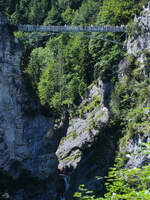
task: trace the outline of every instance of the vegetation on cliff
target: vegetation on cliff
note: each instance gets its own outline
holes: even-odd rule
[[[116,40],[121,42],[125,39],[123,36],[120,40],[120,34],[107,33],[103,34],[92,34],[92,39],[81,34],[79,36],[62,34],[63,35],[54,35],[47,37],[39,37],[33,34],[33,38],[24,41],[25,50],[22,62],[23,70],[28,83],[28,87],[34,89],[32,90],[40,99],[42,104],[52,110],[58,115],[65,104],[70,107],[75,104],[78,98],[85,93],[87,87],[94,80],[101,76],[104,81],[110,79],[115,82],[116,78],[115,74],[118,62],[123,58],[124,53],[120,45],[110,42],[109,40]],[[12,24],[46,24],[63,25],[67,24],[74,25],[102,25],[100,24],[118,25],[127,24],[128,22],[141,8],[142,3],[147,1],[138,1],[134,0],[122,1],[112,0],[110,1],[106,0],[102,1],[96,0],[60,1],[62,0],[53,1],[39,0],[41,1],[32,0],[28,0],[14,1],[16,2],[8,1],[6,5],[4,0],[0,1]],[[16,35],[21,39],[24,39],[30,35],[28,34],[17,33]],[[99,37],[104,38],[108,40],[100,40]]]
[[[99,76],[105,82],[109,81],[113,83],[114,87],[111,97],[110,107],[111,113],[111,117],[110,124],[120,124],[120,128],[122,133],[120,142],[120,146],[123,150],[129,140],[134,135],[140,135],[150,131],[149,120],[149,109],[147,100],[149,99],[149,78],[145,78],[140,72],[138,60],[132,55],[127,55],[120,44],[109,42],[115,40],[123,43],[125,36],[121,37],[120,33],[116,34],[112,33],[98,34],[93,32],[92,37],[87,37],[83,34],[77,35],[69,35],[65,34],[48,36],[43,34],[38,37],[32,34],[33,37],[23,41],[25,51],[22,60],[22,70],[26,80],[27,86],[35,96],[39,98],[42,105],[49,109],[58,116],[60,116],[62,107],[67,106],[68,110],[77,106],[79,97],[86,94],[89,85],[92,84]],[[65,0],[50,1],[42,0],[38,1],[34,0],[8,1],[0,0],[0,6],[7,15],[11,23],[21,24],[46,24],[63,25],[67,24],[72,25],[115,25],[130,24],[136,14],[139,14],[142,7],[149,0],[105,0],[101,1],[97,0]],[[99,198],[96,200],[109,199],[141,199],[145,200],[150,198],[149,181],[150,174],[149,171],[150,165],[145,163],[145,167],[128,170],[123,167],[128,159],[126,157],[118,154],[115,165],[106,178],[106,186],[107,192],[104,198]],[[126,77],[123,82],[119,82],[117,77],[118,63],[123,59],[127,63],[127,67],[124,73]],[[90,192],[81,187],[82,192],[75,195],[83,200],[88,199],[97,199],[89,194]],[[19,39],[24,39],[30,35],[26,33],[15,33]],[[149,53],[143,52],[147,57],[147,61],[146,66],[149,67]]]
[[[96,198],[92,191],[87,190],[83,184],[79,188],[80,191],[76,193],[75,194],[74,196],[78,199],[83,200],[87,200],[91,199],[96,200],[104,200],[108,199],[113,200],[140,200],[140,199],[144,200],[148,200],[150,197],[150,189],[149,191],[150,183],[150,165],[147,163],[144,164],[146,165],[140,168],[131,168],[133,169],[122,168],[120,169],[119,163],[121,159],[122,158],[118,157],[116,159],[116,163],[112,169],[111,167],[107,177],[105,177],[106,181],[105,183],[107,191],[103,198]],[[150,152],[150,143],[145,143],[140,145],[142,145],[142,153],[145,154],[149,154]]]

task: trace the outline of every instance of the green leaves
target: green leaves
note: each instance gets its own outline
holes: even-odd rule
[[[108,179],[108,181],[106,185],[108,193],[105,195],[106,199],[128,199],[140,199],[147,200],[150,196],[149,184],[150,184],[149,180],[150,172],[150,165],[149,165],[142,167],[142,169],[138,168],[130,169],[121,169],[116,171],[116,169],[114,168],[112,168],[110,174],[109,172],[108,178],[111,177],[111,179]]]
[[[79,188],[80,192],[76,192],[74,195],[74,197],[76,197],[80,199],[81,200],[87,200],[94,199],[92,200],[96,199],[94,197],[96,196],[92,195],[93,192],[88,190],[88,189],[85,188],[85,185],[80,185]]]
[[[128,23],[130,19],[134,17],[136,13],[138,13],[142,7],[143,3],[147,2],[146,1],[134,0],[125,0],[127,1],[121,0],[104,0],[104,1],[101,13],[100,12],[99,19],[100,23],[105,24],[117,25],[126,24]]]
[[[96,2],[93,0],[89,0],[87,1],[83,1],[83,2],[80,8],[76,11],[75,16],[72,22],[75,25],[86,25],[95,24],[96,20],[97,13],[99,12],[100,8],[101,2]]]
[[[24,0],[18,1],[16,0],[16,6],[13,5],[13,8],[11,5],[11,13],[12,11],[11,19],[12,23],[25,24],[42,24],[44,19],[45,19],[50,8],[50,2],[46,0],[38,0],[40,1],[32,0]]]
[[[60,13],[57,7],[52,6],[51,10],[48,12],[48,15],[46,19],[45,20],[44,25],[55,25],[59,24],[59,23],[61,20],[60,16],[61,18]]]
[[[26,69],[25,68],[25,73],[28,75],[34,89],[37,90],[37,86],[40,80],[41,75],[43,71],[44,71],[46,67],[51,61],[51,57],[52,57],[51,53],[48,48],[43,49],[45,48],[39,47],[41,48],[37,48],[33,50],[30,56],[30,60],[28,65]]]
[[[66,24],[71,24],[72,22],[73,16],[74,18],[75,11],[73,10],[69,7],[67,7],[64,12],[63,12],[61,16],[62,16],[63,22]]]
[[[76,192],[74,196],[81,200],[87,200],[91,199],[98,200],[103,200],[107,199],[114,200],[148,200],[150,197],[150,164],[145,165],[141,168],[125,169],[127,168],[119,169],[120,168],[117,163],[112,169],[111,167],[107,177],[105,177],[107,181],[105,183],[107,191],[103,198],[95,198],[92,194],[92,192],[87,190],[83,184],[79,188],[79,192]],[[144,153],[147,151],[148,154],[150,149],[150,144],[148,143],[140,144],[144,146]]]

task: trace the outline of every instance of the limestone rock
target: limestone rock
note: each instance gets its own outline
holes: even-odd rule
[[[0,79],[0,167],[2,171],[13,177],[16,181],[25,169],[30,172],[32,177],[37,177],[40,179],[46,179],[50,176],[54,177],[52,183],[54,185],[57,166],[57,159],[55,154],[56,146],[56,142],[51,136],[51,131],[54,123],[52,118],[48,118],[41,114],[40,109],[40,105],[36,102],[33,101],[25,89],[19,65],[22,53],[22,48],[18,40],[14,38],[10,31],[8,27],[6,18],[0,13]],[[50,198],[51,200],[55,199],[55,190],[53,185],[49,191],[53,191],[53,195],[49,195],[51,196],[46,199]],[[30,112],[30,107],[33,107],[35,113]],[[45,199],[43,198],[33,197],[32,199]],[[48,136],[47,134],[48,130],[49,132]]]
[[[91,190],[98,191],[103,190],[103,183],[95,178],[99,173],[103,177],[108,166],[112,159],[112,153],[114,148],[114,144],[112,144],[112,139],[106,141],[105,138],[107,134],[103,130],[107,124],[109,119],[109,113],[108,109],[104,104],[105,101],[108,106],[108,98],[111,88],[109,83],[104,83],[99,79],[97,83],[93,85],[89,90],[88,96],[83,98],[78,110],[76,116],[69,120],[68,128],[66,132],[66,136],[62,138],[62,139],[56,152],[59,162],[58,169],[59,167],[60,172],[65,173],[71,176],[70,184],[71,184],[70,188],[69,199],[72,200],[72,195],[78,188],[79,184],[86,184],[86,187]],[[100,160],[94,159],[94,156],[100,157],[101,153],[106,151],[106,154],[103,155]],[[106,148],[108,144],[109,148]],[[88,163],[92,163],[91,165]]]
[[[150,53],[150,3],[148,3],[147,7],[144,7],[142,12],[141,12],[140,16],[136,16],[134,22],[136,25],[136,31],[135,35],[130,38],[128,38],[127,43],[127,52],[128,54],[132,54],[136,57],[140,64],[142,75],[143,73],[145,77],[149,77],[150,75],[150,71],[148,67],[145,64],[147,60],[146,55],[148,53]]]
[[[59,158],[60,162],[59,167],[60,169],[67,165],[67,163],[75,168],[80,160],[80,156],[85,149],[90,147],[99,133],[99,130],[107,123],[109,118],[108,109],[104,106],[103,101],[104,91],[103,84],[101,80],[100,79],[98,85],[93,85],[93,87],[89,90],[89,94],[87,98],[83,99],[82,103],[81,114],[83,116],[72,118],[69,122],[69,124],[68,129],[66,135],[61,141],[56,153]],[[68,158],[68,153],[70,154]],[[96,102],[95,104],[92,102]]]
[[[136,34],[127,40],[127,52],[130,56],[130,54],[134,55],[138,62],[137,68],[139,76],[143,81],[149,79],[150,75],[149,62],[148,58],[150,54],[150,3],[145,7],[143,7],[143,10],[140,15],[135,17],[134,22],[135,23],[137,27]],[[120,152],[124,152],[126,155],[127,160],[125,165],[127,168],[142,167],[146,162],[150,162],[150,157],[147,155],[143,155],[142,150],[143,146],[142,143],[145,143],[150,141],[149,135],[149,131],[145,132],[143,129],[144,134],[142,135],[135,135],[130,138],[125,146],[120,148]],[[128,69],[128,73],[125,73],[125,69],[127,72],[127,68],[131,68],[130,67],[130,63],[125,60],[122,60],[120,64],[120,72],[121,72],[120,81],[122,80],[121,79],[125,79],[125,76],[131,75],[130,74]],[[146,102],[144,106],[149,108],[150,104],[150,99],[145,99]],[[140,105],[139,108],[141,108]]]

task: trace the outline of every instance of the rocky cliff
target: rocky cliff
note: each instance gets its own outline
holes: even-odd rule
[[[114,126],[110,131],[109,122],[109,110],[108,106],[110,94],[112,87],[111,83],[107,82],[103,83],[100,78],[97,82],[89,87],[87,96],[82,98],[82,101],[79,107],[74,114],[72,118],[70,118],[67,131],[66,130],[65,135],[61,140],[56,153],[59,161],[58,169],[63,173],[70,175],[70,188],[68,193],[69,199],[72,199],[72,194],[78,190],[79,185],[85,184],[88,189],[93,190],[98,194],[102,194],[104,191],[104,182],[103,178],[106,174],[110,165],[113,161],[116,145],[115,138],[118,138],[114,132],[115,128]],[[95,177],[102,177],[99,180]]]
[[[0,102],[0,115],[1,119],[0,130],[0,162],[2,177],[2,193],[8,192],[12,199],[40,199],[38,200],[56,199],[56,180],[58,186],[63,179],[58,180],[56,171],[58,162],[55,154],[56,148],[59,161],[59,170],[62,175],[66,177],[71,177],[69,184],[69,189],[66,194],[71,200],[73,194],[77,189],[80,184],[86,184],[88,188],[99,192],[103,192],[103,180],[98,181],[95,176],[104,176],[113,159],[115,144],[112,131],[108,131],[107,124],[109,120],[108,103],[112,86],[109,82],[104,83],[99,79],[96,84],[91,85],[87,96],[82,98],[82,102],[76,112],[75,116],[68,120],[66,115],[62,121],[62,125],[54,126],[54,119],[46,117],[42,115],[40,105],[32,99],[25,89],[21,72],[19,65],[22,53],[22,49],[17,39],[15,39],[10,31],[7,20],[0,14],[1,21],[0,30],[1,43],[0,50],[0,89],[1,93]],[[5,180],[11,181],[10,188],[6,185]],[[63,190],[63,184],[61,184],[60,191]],[[61,141],[57,149],[59,139]]]
[[[127,50],[128,59],[126,58],[119,63],[118,64],[119,68],[117,72],[118,80],[117,84],[113,86],[108,82],[104,83],[99,79],[97,83],[89,88],[88,96],[82,99],[82,102],[76,112],[76,116],[70,119],[68,128],[65,136],[60,143],[56,153],[59,160],[59,166],[60,171],[65,171],[67,167],[67,171],[71,174],[70,189],[70,193],[75,192],[80,184],[85,184],[87,188],[101,193],[104,191],[104,181],[103,177],[107,172],[112,163],[115,156],[119,154],[122,165],[128,168],[140,167],[150,161],[149,155],[142,155],[143,143],[150,142],[149,133],[149,109],[150,105],[149,90],[150,92],[149,81],[150,72],[149,67],[150,45],[150,33],[149,35],[150,26],[149,22],[150,16],[150,4],[148,4],[143,10],[140,15],[135,17],[134,22],[127,29],[129,36],[125,43]],[[118,124],[110,124],[110,120],[115,121],[112,114],[112,109],[119,109],[121,113],[118,120]],[[116,96],[114,98],[118,107],[116,108],[111,105],[111,112],[109,106],[112,90],[116,91]],[[123,97],[119,97],[116,90],[120,90]],[[96,179],[96,175],[102,177],[100,181]],[[119,124],[123,122],[123,125]]]
[[[14,38],[8,27],[7,19],[0,14],[0,164],[1,172],[4,178],[0,180],[2,189],[1,193],[7,191],[11,197],[11,199],[41,199],[45,200],[50,199],[52,200],[56,198],[55,187],[57,163],[57,159],[55,154],[56,148],[56,142],[53,136],[52,126],[54,122],[52,118],[48,118],[41,114],[39,103],[33,101],[25,89],[20,68],[20,61],[22,53],[22,49],[17,39]],[[10,187],[5,183],[7,182],[5,177],[6,173],[11,179],[11,184],[9,180]],[[43,179],[45,183],[42,185]],[[32,193],[29,191],[32,190]]]
[[[150,159],[149,155],[143,155],[142,151],[143,147],[143,143],[147,143],[150,142],[150,138],[149,136],[150,130],[149,125],[149,120],[150,94],[149,96],[150,90],[149,84],[150,72],[149,58],[150,54],[150,25],[149,21],[150,17],[150,3],[145,7],[143,7],[143,10],[140,15],[135,17],[134,22],[131,26],[134,27],[132,31],[131,35],[126,42],[127,46],[127,54],[134,56],[135,62],[135,69],[130,71],[130,74],[126,74],[122,72],[122,77],[119,82],[125,81],[132,73],[133,75],[132,79],[136,78],[135,79],[134,84],[134,90],[140,89],[140,91],[137,95],[135,100],[136,106],[136,111],[135,115],[143,109],[143,113],[139,114],[140,119],[136,119],[134,125],[136,130],[133,129],[134,133],[129,135],[127,132],[120,142],[125,144],[120,147],[120,151],[125,153],[127,161],[125,165],[128,168],[132,168],[139,167],[143,166],[146,162],[150,163]],[[138,103],[140,96],[143,96],[143,102]],[[123,62],[120,66],[120,71],[122,71],[124,65]],[[135,121],[134,117],[130,117],[129,121]],[[143,93],[144,88],[145,92]]]
[[[40,104],[32,99],[25,89],[20,68],[20,62],[22,49],[17,39],[15,39],[9,29],[6,19],[0,14],[0,94],[0,149],[1,185],[0,190],[2,195],[8,193],[12,199],[55,200],[56,196],[65,195],[71,200],[74,192],[77,191],[80,184],[85,184],[88,189],[94,190],[97,195],[104,193],[105,174],[106,175],[115,158],[117,150],[123,156],[124,166],[129,168],[140,167],[150,159],[148,155],[142,155],[143,142],[149,142],[149,110],[150,104],[148,79],[150,75],[149,67],[150,48],[149,50],[150,36],[149,32],[150,28],[149,20],[150,16],[150,7],[149,5],[143,9],[143,11],[140,16],[136,16],[134,22],[129,29],[132,29],[130,37],[126,40],[127,52],[130,58],[126,58],[119,63],[119,70],[115,72],[118,76],[118,81],[116,85],[112,85],[109,81],[103,82],[100,78],[88,88],[87,94],[81,99],[81,103],[71,116],[65,113],[59,125],[54,123],[54,119],[46,117],[42,114]],[[114,107],[120,118],[117,122],[113,120],[111,100],[112,96],[112,91],[116,91],[115,102],[118,107]],[[57,174],[57,166],[60,174],[58,179]],[[142,123],[141,117],[147,123]],[[118,88],[121,95],[119,96],[117,92]],[[136,119],[136,113],[140,113]],[[10,182],[10,187],[6,184]],[[146,97],[141,96],[140,93]]]

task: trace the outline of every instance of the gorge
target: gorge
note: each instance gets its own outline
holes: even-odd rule
[[[37,49],[32,51],[30,59],[28,62],[28,68],[22,69],[22,59],[26,60],[27,44],[21,43],[10,29],[8,21],[4,14],[0,13],[0,199],[21,200],[67,200],[80,199],[72,196],[77,192],[80,185],[85,185],[87,190],[94,191],[94,195],[93,199],[138,199],[137,193],[132,196],[116,196],[123,193],[119,187],[113,194],[107,189],[107,193],[105,185],[110,178],[108,173],[115,162],[117,171],[124,169],[130,170],[138,168],[144,170],[143,166],[149,166],[150,158],[145,145],[148,147],[150,141],[149,134],[150,128],[149,124],[150,92],[149,82],[150,72],[149,68],[150,56],[150,25],[149,21],[150,17],[150,4],[148,3],[143,7],[141,12],[135,17],[131,24],[127,25],[126,40],[123,41],[126,48],[125,54],[120,54],[123,50],[118,47],[108,44],[113,55],[112,57],[115,68],[106,64],[99,52],[94,52],[92,56],[95,56],[98,61],[95,65],[95,80],[91,81],[92,71],[90,67],[95,64],[89,62],[92,58],[86,50],[86,48],[79,48],[81,44],[85,47],[84,38],[80,45],[79,38],[75,39],[75,48],[70,50],[72,37],[70,40],[65,36],[55,37],[49,41],[42,40],[43,47],[37,47]],[[30,92],[24,72],[30,75],[36,89],[36,99]],[[90,51],[98,51],[99,47],[94,39],[90,39]],[[80,72],[82,76],[85,69],[84,77],[88,77],[87,82],[79,82],[77,78],[81,79]],[[36,69],[40,66],[40,77],[35,77],[30,70],[36,74]],[[142,192],[147,196],[144,200],[149,198],[149,190],[146,182],[144,182],[147,193]],[[61,45],[66,45],[68,49],[63,51],[63,55],[59,52]],[[80,70],[80,61],[87,68]],[[47,77],[52,77],[52,83],[47,82]],[[49,94],[54,94],[56,89],[57,93],[49,99]],[[88,84],[88,80],[91,83],[85,89],[85,83]],[[134,186],[136,192],[144,189],[136,189],[136,183]],[[49,48],[54,49],[51,54]],[[121,57],[115,61],[114,57]],[[45,61],[48,65],[44,69]],[[77,93],[76,86],[80,86]],[[98,65],[100,72],[96,71]],[[81,58],[86,57],[86,62]],[[101,59],[105,70],[101,65]],[[66,86],[64,91],[60,89]],[[143,155],[143,149],[147,152]],[[54,88],[52,84],[56,81]],[[88,66],[85,64],[88,59]],[[104,46],[101,51],[105,51]],[[73,56],[77,56],[77,61]],[[113,68],[109,72],[109,67]],[[79,198],[84,200],[84,196]],[[54,55],[54,61],[51,60]],[[54,63],[54,70],[52,67]],[[64,77],[68,75],[66,79]]]

